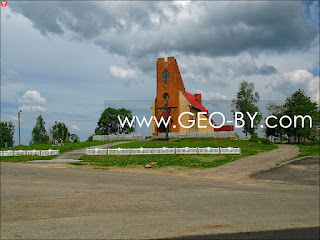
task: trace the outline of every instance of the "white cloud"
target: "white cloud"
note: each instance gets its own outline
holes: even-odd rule
[[[204,94],[204,99],[207,100],[227,100],[228,98],[228,97],[218,92],[219,93],[215,93],[212,92]]]
[[[284,73],[284,77],[290,82],[295,85],[300,84],[306,84],[307,88],[308,91],[311,96],[311,99],[319,103],[320,102],[319,97],[319,76],[312,76],[314,75],[306,70],[296,70],[296,71]]]
[[[18,119],[18,117],[16,116],[11,116],[10,119],[14,121],[17,121]]]
[[[38,92],[39,91],[34,90],[27,90],[19,100],[22,104],[23,105],[19,107],[20,110],[28,112],[45,112],[46,110],[46,108],[42,106],[40,106],[46,104],[46,99],[40,96],[42,95]]]
[[[150,21],[153,23],[158,25],[159,23],[160,25],[160,16],[153,13],[151,14],[150,15]]]
[[[28,90],[30,91],[26,91],[23,96],[19,99],[19,101],[25,104],[44,104],[46,103],[46,99],[42,97],[41,96],[39,92],[35,90]]]
[[[121,67],[113,66],[109,66],[110,73],[115,77],[119,79],[125,80],[132,79],[137,79],[136,72],[135,70],[131,69],[125,69]]]
[[[204,100],[227,100],[228,98],[228,97],[218,92],[214,93],[216,92],[213,92],[205,91],[197,89],[193,91],[193,94],[197,93],[201,93],[203,101]]]
[[[306,70],[295,70],[297,71],[289,72],[284,73],[284,77],[290,81],[295,84],[301,83],[305,83],[311,81],[309,80],[313,79],[313,74],[309,72]]]
[[[20,110],[28,112],[45,112],[46,110],[47,109],[41,106],[35,106],[23,105],[19,107]]]
[[[72,125],[71,128],[75,130],[80,131],[80,128],[78,126],[74,125]]]
[[[137,77],[137,74],[135,70],[131,69],[125,69],[121,67],[115,66],[109,66],[109,70],[112,76],[119,79],[125,86],[130,87],[130,84],[131,80],[135,80],[134,81],[139,83],[143,83],[143,81]]]
[[[178,7],[186,8],[190,3],[190,1],[186,1],[188,0],[184,1],[173,1],[172,4],[177,6]]]

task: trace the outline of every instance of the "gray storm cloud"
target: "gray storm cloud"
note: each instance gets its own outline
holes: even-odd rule
[[[84,2],[47,2],[11,2],[10,7],[13,12],[21,14],[30,20],[35,28],[39,30],[43,35],[65,35],[80,40],[90,41],[113,53],[127,57],[131,63],[143,71],[149,70],[143,62],[146,57],[154,58],[165,49],[187,55],[199,55],[211,57],[224,56],[236,56],[243,52],[272,51],[280,52],[310,47],[317,33],[313,27],[304,19],[303,6],[294,2],[223,2],[191,2],[182,5],[176,2],[158,2],[154,1],[148,2],[144,1],[138,2],[112,2],[108,1]],[[274,70],[271,66],[261,66],[261,75]]]

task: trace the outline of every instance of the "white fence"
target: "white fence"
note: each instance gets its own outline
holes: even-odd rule
[[[187,147],[183,148],[176,148],[176,154],[198,154],[198,148],[190,148]]]
[[[93,141],[100,141],[123,140],[143,140],[143,138],[142,134],[121,134],[119,135],[94,135],[93,137]]]
[[[217,131],[213,132],[169,132],[168,135],[171,138],[230,138],[239,137],[238,134],[234,131]],[[161,133],[159,133],[158,138],[165,138],[166,134],[163,132]]]
[[[209,147],[205,148],[198,148],[199,155],[200,154],[219,154],[220,152],[220,148],[214,148]],[[241,154],[241,150],[240,148],[236,148],[239,149],[239,153],[237,154]]]
[[[86,151],[86,155],[139,155],[162,154],[241,154],[241,149],[239,148],[213,148],[209,147],[203,148],[191,148],[187,147],[183,148],[168,148],[165,147],[161,148],[113,148],[109,149],[87,148]]]
[[[8,150],[0,151],[0,156],[36,156],[34,155],[41,156],[45,156],[58,155],[60,154],[60,150],[54,150],[51,149],[47,150]]]
[[[175,154],[175,149],[177,148],[168,148],[164,147],[162,148],[153,148],[153,154]]]
[[[240,148],[233,148],[230,147],[226,148],[220,148],[220,154],[239,154],[239,151],[241,151]]]

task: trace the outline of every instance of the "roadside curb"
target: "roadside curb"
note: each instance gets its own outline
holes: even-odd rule
[[[320,159],[320,155],[312,155],[308,156],[304,156],[296,159],[289,160],[285,162],[278,164],[277,167],[280,167],[290,164],[290,163],[302,160],[306,158],[313,157],[319,157]]]
[[[83,160],[67,159],[52,159],[50,160],[34,160],[23,162],[26,164],[34,164],[32,163],[38,164],[42,163],[47,164],[54,164],[58,163],[62,164],[67,163],[73,163],[82,161]]]

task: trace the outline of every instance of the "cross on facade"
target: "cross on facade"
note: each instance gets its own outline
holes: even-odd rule
[[[163,97],[166,101],[165,105],[163,106],[165,107],[159,108],[155,108],[158,109],[164,109],[166,113],[166,120],[168,120],[169,114],[171,111],[171,109],[175,108],[179,108],[177,107],[169,107],[168,104],[169,94],[165,93],[164,92]],[[169,130],[168,125],[166,128],[166,140],[170,139],[169,138],[168,134]]]
[[[164,83],[167,84],[167,79],[169,78],[170,74],[167,70],[166,68],[162,73],[161,75],[163,79],[164,77]]]

